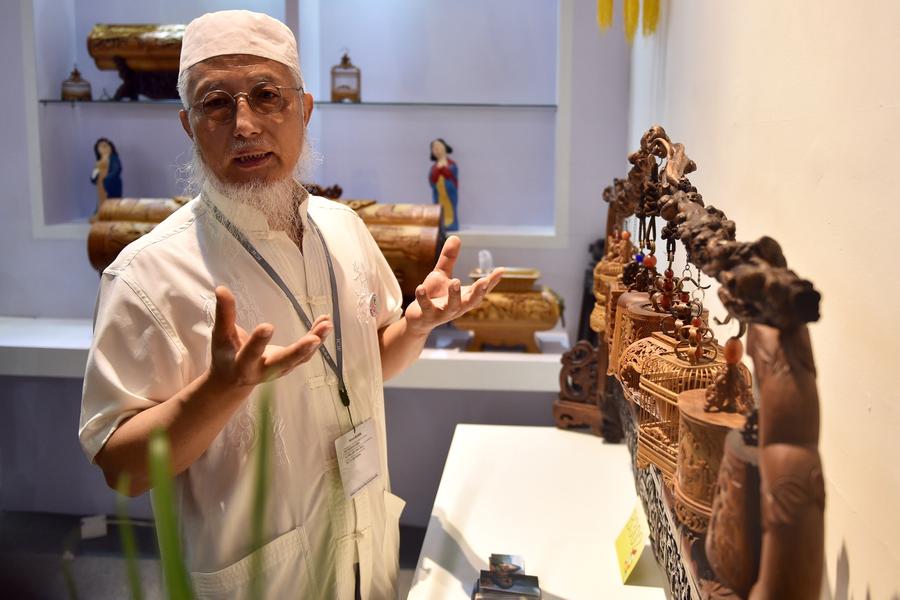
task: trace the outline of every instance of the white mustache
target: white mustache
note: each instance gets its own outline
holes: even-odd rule
[[[229,152],[234,153],[256,150],[265,150],[269,145],[265,141],[253,140],[241,140],[239,139],[232,142],[229,148]]]

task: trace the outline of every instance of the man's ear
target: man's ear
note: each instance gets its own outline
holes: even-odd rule
[[[179,113],[179,117],[183,128],[186,133],[192,141],[194,137],[190,124],[188,112],[182,108]]]
[[[307,92],[302,95],[302,99],[304,111],[303,113],[304,119],[304,126],[308,126],[310,119],[312,113],[314,108],[314,100],[313,95]]]

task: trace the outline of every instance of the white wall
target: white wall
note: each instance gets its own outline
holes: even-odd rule
[[[900,135],[900,73],[895,62],[900,50],[900,4],[887,0],[850,3],[840,0],[806,0],[794,2],[675,2],[670,7],[667,29],[649,43],[638,39],[633,56],[631,148],[650,123],[658,121],[700,167],[691,177],[708,203],[722,209],[737,222],[739,239],[752,240],[766,233],[781,242],[792,269],[812,280],[823,295],[821,322],[811,325],[822,409],[821,448],[827,482],[826,557],[827,597],[880,599],[900,596],[900,470],[900,392],[896,380],[900,325],[892,315],[900,289],[894,260],[900,207],[892,192]]]
[[[320,78],[324,92],[330,90],[330,68],[339,63],[343,48],[347,48],[355,65],[361,68],[363,101],[439,102],[555,104],[555,96],[558,2],[547,0],[416,0],[380,0],[376,3],[359,0],[325,0],[320,3]]]

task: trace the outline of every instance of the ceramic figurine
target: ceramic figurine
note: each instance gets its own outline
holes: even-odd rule
[[[99,212],[101,204],[108,198],[122,198],[122,183],[121,176],[122,166],[114,144],[106,138],[99,138],[94,145],[96,164],[91,176],[91,182],[97,186],[97,209],[95,213]]]
[[[441,137],[431,141],[430,152],[430,158],[434,162],[429,174],[429,180],[432,190],[434,203],[441,206],[443,213],[443,219],[442,223],[446,231],[457,231],[459,227],[457,204],[458,200],[458,168],[456,163],[447,156],[453,152],[452,148]]]

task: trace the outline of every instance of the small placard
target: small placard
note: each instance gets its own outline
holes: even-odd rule
[[[334,444],[344,491],[347,498],[353,498],[380,475],[377,436],[373,420],[368,419],[337,439]]]
[[[638,562],[649,538],[649,533],[641,504],[638,502],[620,534],[617,538],[615,544],[622,582],[627,583],[628,579]]]

